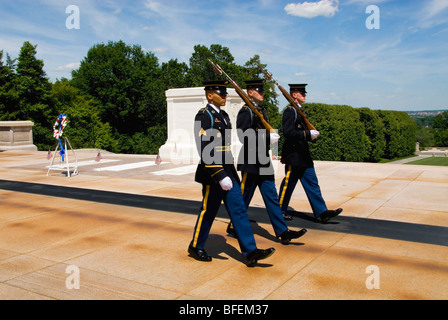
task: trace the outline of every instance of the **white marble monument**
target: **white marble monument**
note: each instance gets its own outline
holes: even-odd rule
[[[167,133],[168,137],[166,142],[159,150],[159,154],[163,161],[168,161],[180,164],[196,164],[199,159],[199,157],[195,143],[194,130],[194,120],[198,110],[206,106],[207,104],[204,87],[187,88],[171,89],[166,91],[167,103]],[[227,88],[228,94],[226,106],[222,108],[228,113],[232,123],[232,152],[236,160],[241,146],[241,144],[238,139],[236,131],[236,118],[239,111],[244,104],[243,100],[241,99],[233,88]]]

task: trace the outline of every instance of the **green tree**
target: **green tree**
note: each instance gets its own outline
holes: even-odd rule
[[[165,88],[162,79],[158,60],[153,53],[144,52],[140,46],[128,46],[123,41],[99,44],[92,47],[78,69],[72,72],[72,84],[80,89],[81,93],[89,95],[100,102],[99,107],[99,113],[102,121],[110,124],[115,131],[116,138],[119,142],[119,150],[133,152],[130,137],[139,132],[146,132],[149,127],[160,125],[166,122],[166,104],[164,92]]]
[[[146,154],[157,154],[160,147],[162,145],[166,142],[167,130],[166,126],[160,125],[161,126],[156,126],[148,128],[147,132],[141,133],[136,133],[132,138],[132,143],[136,146],[135,153]]]
[[[172,59],[165,63],[162,63],[161,70],[162,81],[164,85],[165,90],[175,88],[179,88],[190,87],[192,83],[188,76],[189,69],[187,63],[179,63],[176,58],[175,60]]]
[[[359,113],[360,120],[364,125],[365,129],[365,133],[369,140],[368,147],[368,155],[365,160],[369,162],[379,162],[383,156],[386,144],[385,142],[384,127],[383,123],[378,114],[378,113],[367,108],[358,108],[354,109]]]
[[[416,141],[416,133],[417,127],[414,120],[406,113],[399,111],[379,110],[378,113],[383,122],[385,129],[385,139],[386,145],[384,155],[385,159],[391,159],[408,156],[414,154]]]
[[[442,113],[437,115],[434,119],[434,136],[436,145],[440,147],[444,147],[448,146],[448,111],[446,111]]]
[[[209,49],[205,46],[199,45],[194,46],[194,51],[189,61],[190,63],[188,75],[189,79],[191,79],[191,85],[197,87],[202,86],[204,81],[219,80],[227,80],[224,75],[219,75],[217,72],[209,62],[208,59],[210,59],[221,66],[229,75],[236,76],[242,73],[234,63],[234,58],[231,54],[229,49],[218,44],[212,44]],[[232,79],[237,82],[237,79]]]
[[[326,105],[313,103],[311,104],[305,104],[304,107],[310,120],[320,133],[320,136],[310,144],[310,149],[315,160],[350,161],[358,162],[363,161],[368,157],[369,149],[369,140],[365,133],[365,129],[364,125],[360,120],[359,114],[351,106],[337,105]]]
[[[6,55],[6,64],[3,63],[3,50],[0,50],[0,120],[16,120],[18,113],[18,102],[17,100],[18,96],[14,86],[16,74],[15,73],[15,61],[10,59],[9,55]]]
[[[317,160],[336,161],[340,161],[343,156],[342,149],[342,139],[341,132],[344,128],[343,124],[338,121],[334,118],[336,116],[335,107],[323,104],[315,103],[308,103],[303,105],[303,107],[306,113],[307,117],[320,133],[319,137],[317,139],[310,143],[310,150],[314,159]]]
[[[68,138],[73,148],[90,148],[103,149],[115,152],[118,150],[118,145],[112,134],[112,129],[108,123],[103,123],[100,118],[98,110],[98,104],[95,100],[86,98],[79,94],[79,90],[72,86],[66,78],[55,82],[52,87],[52,95],[56,108],[57,114],[66,114],[68,119],[68,124],[64,133]]]
[[[419,141],[419,146],[421,150],[427,147],[432,147],[436,145],[434,134],[434,129],[425,127],[418,126],[416,134],[416,139],[418,143]]]
[[[17,94],[18,108],[13,120],[30,120],[34,122],[33,132],[34,142],[39,149],[47,149],[52,143],[52,131],[54,112],[54,108],[51,98],[51,84],[43,69],[44,65],[43,61],[36,58],[36,47],[29,42],[25,41],[21,49],[17,62],[15,82],[14,84]]]

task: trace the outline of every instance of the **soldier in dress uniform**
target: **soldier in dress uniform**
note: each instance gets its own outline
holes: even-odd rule
[[[231,133],[231,122],[226,112],[220,109],[226,104],[227,91],[226,87],[229,81],[213,81],[204,83],[205,92],[208,102],[207,106],[199,110],[195,118],[194,132],[197,147],[201,159],[196,171],[195,180],[203,185],[202,193],[203,197],[202,204],[193,233],[193,237],[187,252],[194,258],[201,261],[209,261],[213,260],[204,249],[212,224],[223,200],[238,237],[239,244],[247,266],[254,266],[258,260],[265,259],[274,253],[275,249],[271,248],[263,250],[257,248],[240,187],[240,181],[234,165],[234,160],[230,149]]]
[[[288,244],[290,240],[298,238],[306,233],[306,229],[295,231],[289,230],[284,219],[278,200],[278,194],[275,186],[274,169],[269,155],[270,145],[278,141],[280,137],[277,133],[269,133],[264,127],[259,117],[251,110],[249,106],[244,105],[240,110],[237,116],[237,127],[240,141],[244,144],[239,155],[237,169],[241,171],[242,179],[241,187],[246,208],[248,208],[251,200],[257,187],[258,187],[263,198],[272,225],[275,233],[276,237],[280,239],[282,244]],[[260,104],[264,99],[264,80],[256,79],[255,80],[245,81],[248,95],[254,105],[266,121],[268,121],[267,111]],[[232,224],[228,225],[227,232],[235,236]]]
[[[288,206],[293,192],[298,181],[300,180],[312,208],[315,218],[325,223],[330,219],[338,215],[342,212],[341,208],[334,210],[328,210],[322,195],[314,167],[314,164],[309,149],[308,142],[316,139],[319,135],[318,130],[308,130],[302,118],[297,112],[293,106],[289,105],[283,112],[282,123],[283,132],[285,139],[282,151],[282,158],[281,162],[285,164],[285,177],[281,184],[279,192],[279,201],[283,212],[289,219],[293,219],[287,213]],[[306,101],[306,88],[307,84],[290,84],[290,93],[300,107]]]

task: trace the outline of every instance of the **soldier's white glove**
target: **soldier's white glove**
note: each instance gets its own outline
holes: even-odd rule
[[[313,140],[317,138],[320,134],[319,131],[315,130],[311,130],[310,132],[311,136],[312,141]]]
[[[281,136],[276,133],[270,133],[270,142],[271,144],[275,144],[280,138],[280,137]]]
[[[220,181],[219,182],[220,185],[224,191],[228,191],[233,188],[233,184],[231,179],[228,177],[226,177]]]

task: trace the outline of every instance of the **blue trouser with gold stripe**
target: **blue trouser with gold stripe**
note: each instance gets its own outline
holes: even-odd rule
[[[328,209],[322,196],[316,173],[314,167],[308,168],[298,167],[289,165],[285,165],[285,177],[281,184],[279,192],[279,201],[282,211],[286,212],[293,192],[299,179],[300,179],[301,183],[306,194],[314,214],[316,218],[326,210]]]
[[[199,249],[204,249],[205,244],[214,220],[216,216],[222,201],[224,201],[227,211],[238,235],[238,239],[242,254],[245,256],[256,249],[256,242],[251,227],[246,208],[243,200],[240,186],[236,180],[232,178],[233,182],[233,188],[228,191],[224,191],[219,184],[203,185],[203,198],[201,210],[194,229],[193,239],[191,243],[192,246]]]
[[[276,236],[279,236],[288,229],[285,221],[283,217],[283,213],[278,202],[278,196],[274,180],[266,176],[251,174],[244,172],[242,175],[242,180],[241,187],[246,208],[248,208],[251,200],[257,187],[258,186],[264,202],[272,225]]]

